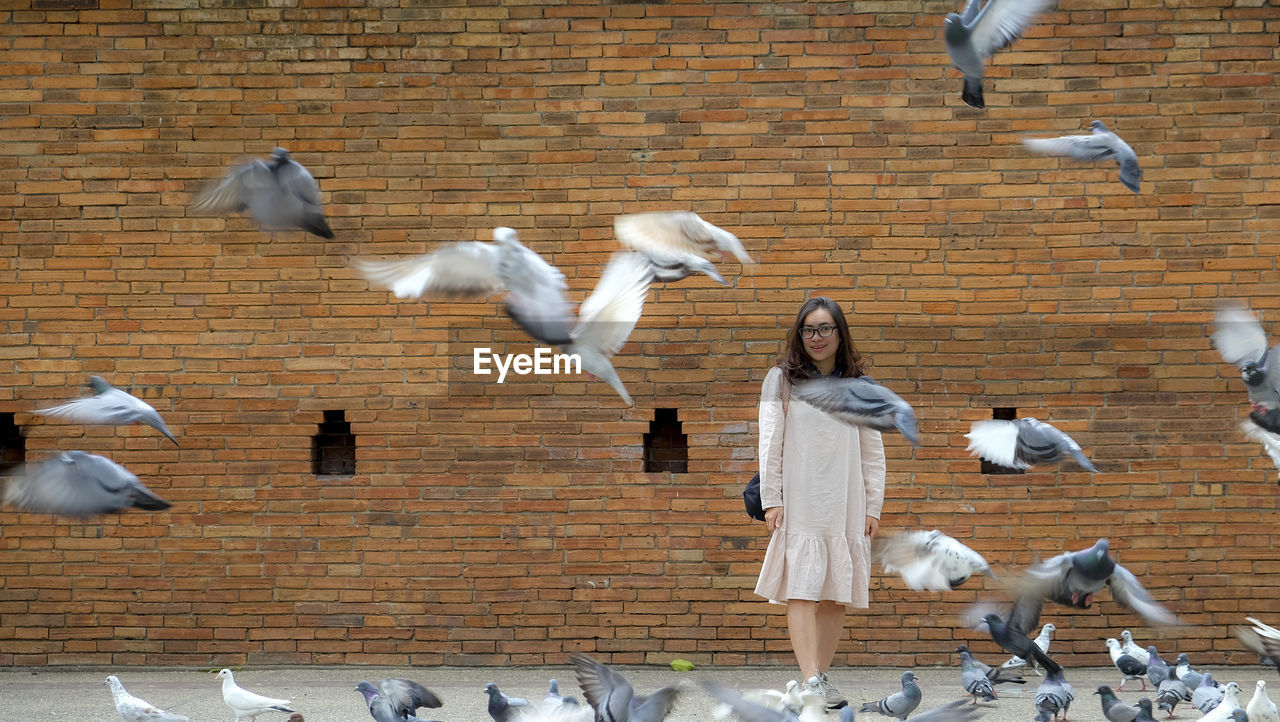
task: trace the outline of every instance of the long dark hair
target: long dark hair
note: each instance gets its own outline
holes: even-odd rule
[[[800,308],[793,325],[788,332],[784,351],[777,364],[792,383],[816,377],[818,373],[803,345],[800,333],[805,317],[819,308],[826,310],[834,320],[840,342],[836,352],[834,374],[844,377],[857,377],[865,374],[863,359],[852,341],[846,319],[838,304],[829,297],[819,296],[808,299]]]

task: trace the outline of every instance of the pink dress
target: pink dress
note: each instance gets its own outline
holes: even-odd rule
[[[791,599],[818,601],[829,600],[854,608],[869,607],[870,539],[865,534],[867,516],[879,518],[883,502],[885,481],[885,456],[880,432],[866,427],[849,425],[792,396],[784,415],[781,393],[783,371],[776,366],[769,372],[763,384],[759,416],[759,460],[762,507],[783,506],[783,523],[770,539],[755,593],[781,605]]]

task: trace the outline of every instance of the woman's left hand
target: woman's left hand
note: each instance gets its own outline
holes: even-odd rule
[[[866,516],[866,536],[869,538],[874,538],[878,530],[879,524],[879,520],[870,516]]]

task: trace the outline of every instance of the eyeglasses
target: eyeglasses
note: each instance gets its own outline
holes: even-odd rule
[[[821,338],[826,338],[831,336],[835,332],[836,327],[832,325],[823,325],[816,327],[803,326],[800,330],[800,336],[804,339],[812,339],[815,335]]]

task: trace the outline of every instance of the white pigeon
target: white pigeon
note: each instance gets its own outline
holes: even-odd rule
[[[1056,626],[1051,623],[1046,623],[1042,628],[1038,636],[1033,640],[1042,652],[1047,654],[1050,646],[1052,632],[1056,631]],[[1027,661],[1021,657],[1015,656],[1000,666],[1003,668],[1019,668],[1027,665]],[[1039,670],[1037,665],[1031,664],[1032,668],[1038,675],[1044,676]]]
[[[1140,192],[1140,184],[1143,174],[1136,154],[1130,146],[1101,122],[1094,119],[1091,124],[1091,134],[1042,139],[1024,139],[1024,145],[1031,151],[1043,154],[1069,157],[1076,160],[1091,161],[1110,159],[1116,161],[1120,168],[1119,179],[1124,186],[1135,193]]]
[[[734,255],[743,265],[754,263],[740,241],[735,235],[708,222],[691,212],[651,212],[618,216],[614,220],[615,235],[624,246],[646,254],[654,254],[656,258],[678,257],[684,254],[690,254],[709,259],[728,253]]]
[[[1138,645],[1133,641],[1133,637],[1131,631],[1126,629],[1121,632],[1121,652],[1130,656],[1144,664],[1150,664],[1150,654],[1148,650]]]
[[[1249,722],[1280,722],[1280,712],[1277,707],[1269,698],[1266,692],[1266,684],[1264,680],[1257,680],[1255,693],[1245,708]]]
[[[246,690],[238,686],[235,682],[231,670],[224,668],[217,674],[217,678],[222,680],[222,695],[225,703],[233,712],[237,721],[248,718],[251,722],[264,713],[274,711],[289,713],[294,713],[287,706],[291,700],[266,697]]]
[[[1240,688],[1236,682],[1228,682],[1223,688],[1223,700],[1207,714],[1200,718],[1199,722],[1224,722],[1229,719],[1232,712],[1238,708],[1242,708],[1239,700]]]
[[[951,591],[968,579],[973,573],[982,573],[994,577],[986,560],[978,553],[956,540],[936,530],[907,532],[885,538],[874,545],[876,558],[883,564],[886,572],[897,572],[911,589],[919,591]]]
[[[142,423],[152,427],[170,439],[174,444],[178,443],[163,421],[156,409],[135,396],[114,387],[101,376],[91,376],[87,385],[93,391],[93,395],[50,408],[35,410],[31,413],[44,415],[61,421],[82,424],[125,425]]]
[[[821,706],[826,702],[821,695],[807,690],[795,680],[789,680],[782,691],[771,689],[758,689],[741,692],[741,699],[747,702],[760,705],[776,711],[799,715],[803,709],[816,705]],[[734,713],[731,704],[721,702],[711,712],[716,719],[722,719]]]
[[[117,711],[121,718],[126,722],[189,722],[189,718],[160,709],[142,699],[129,694],[124,688],[117,676],[111,675],[106,678],[105,683],[111,690]]]

